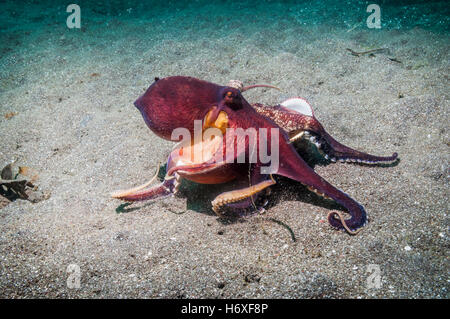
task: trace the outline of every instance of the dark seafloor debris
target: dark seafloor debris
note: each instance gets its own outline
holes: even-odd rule
[[[16,167],[14,162],[5,166],[1,171],[0,188],[0,209],[4,207],[14,200],[20,199],[27,200],[33,203],[35,203],[49,198],[50,194],[40,191],[34,183],[38,178],[37,172],[33,169],[23,166]]]
[[[382,48],[374,49],[366,51],[361,52],[357,52],[349,48],[345,49],[348,50],[352,55],[360,57],[358,56],[360,56],[368,54],[372,54],[376,53],[387,52],[388,50],[388,48]]]
[[[350,52],[353,56],[355,56],[359,57],[367,54],[371,57],[375,57],[375,53],[385,53],[389,54],[389,49],[387,48],[379,48],[366,51],[358,52],[355,51],[349,48],[346,48],[346,50]],[[403,62],[393,57],[388,57],[389,60],[397,63],[401,63]]]
[[[5,119],[9,119],[8,120],[17,115],[19,113],[15,112],[9,112],[4,115]]]

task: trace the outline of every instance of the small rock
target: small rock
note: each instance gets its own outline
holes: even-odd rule
[[[260,276],[257,274],[246,274],[244,278],[245,282],[249,283],[256,282],[260,282],[261,276]]]
[[[144,260],[146,260],[146,261],[150,259],[152,256],[152,251],[150,251],[144,256]]]
[[[114,236],[114,240],[117,240],[122,241],[127,239],[128,237],[127,235],[121,232],[119,232]]]

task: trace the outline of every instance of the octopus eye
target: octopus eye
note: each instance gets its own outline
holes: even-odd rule
[[[242,104],[241,97],[238,90],[228,89],[223,92],[223,102],[229,107],[235,110],[242,108]]]
[[[223,96],[224,100],[228,103],[232,102],[236,97],[236,95],[231,91],[226,91]]]

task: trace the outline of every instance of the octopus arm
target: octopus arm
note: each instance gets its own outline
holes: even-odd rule
[[[352,218],[345,220],[340,213],[333,212],[328,215],[328,220],[331,226],[340,229],[344,229],[351,234],[356,234],[359,228],[363,227],[367,221],[365,209],[358,203],[346,194],[333,186],[328,182],[317,174],[313,169],[309,167],[306,163],[296,152],[292,145],[281,143],[280,148],[281,154],[287,154],[280,159],[280,165],[277,174],[284,176],[297,181],[307,186],[309,189],[326,198],[331,198],[346,209]]]

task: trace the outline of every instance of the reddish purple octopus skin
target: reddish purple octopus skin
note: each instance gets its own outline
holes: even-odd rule
[[[279,168],[274,174],[283,176],[301,183],[319,194],[332,199],[344,208],[351,217],[344,220],[339,213],[330,213],[327,220],[334,228],[347,230],[350,234],[355,234],[367,221],[366,213],[363,207],[349,196],[336,188],[316,173],[302,158],[289,140],[299,132],[306,131],[327,156],[333,160],[345,160],[372,163],[391,162],[397,160],[397,153],[387,157],[375,156],[354,150],[337,142],[324,129],[314,116],[305,115],[282,106],[265,106],[261,104],[250,105],[245,99],[238,88],[223,86],[186,76],[174,76],[156,80],[140,98],[134,103],[141,113],[147,126],[158,136],[171,141],[172,130],[182,127],[187,128],[193,136],[194,120],[203,120],[209,111],[212,118],[216,119],[220,112],[225,112],[228,117],[228,128],[243,128],[268,129],[267,148],[271,149],[270,128],[279,128],[279,138],[275,142],[279,148]],[[237,179],[249,179],[248,174],[243,173],[243,164],[226,164],[226,170],[212,159],[211,163],[198,165],[177,167],[169,156],[167,167],[170,174],[162,183],[147,190],[142,190],[134,194],[115,197],[128,201],[152,199],[173,193],[176,175],[187,178],[201,170],[202,174],[207,176],[210,183],[220,174],[228,174]],[[258,156],[258,162],[251,164],[251,185],[272,185],[268,182],[271,175],[260,174],[260,167],[269,165],[260,162]],[[226,134],[223,139],[223,152],[230,148],[229,140]],[[249,149],[249,142],[246,138],[239,143],[245,143],[246,155]],[[255,192],[260,190],[256,187]]]

